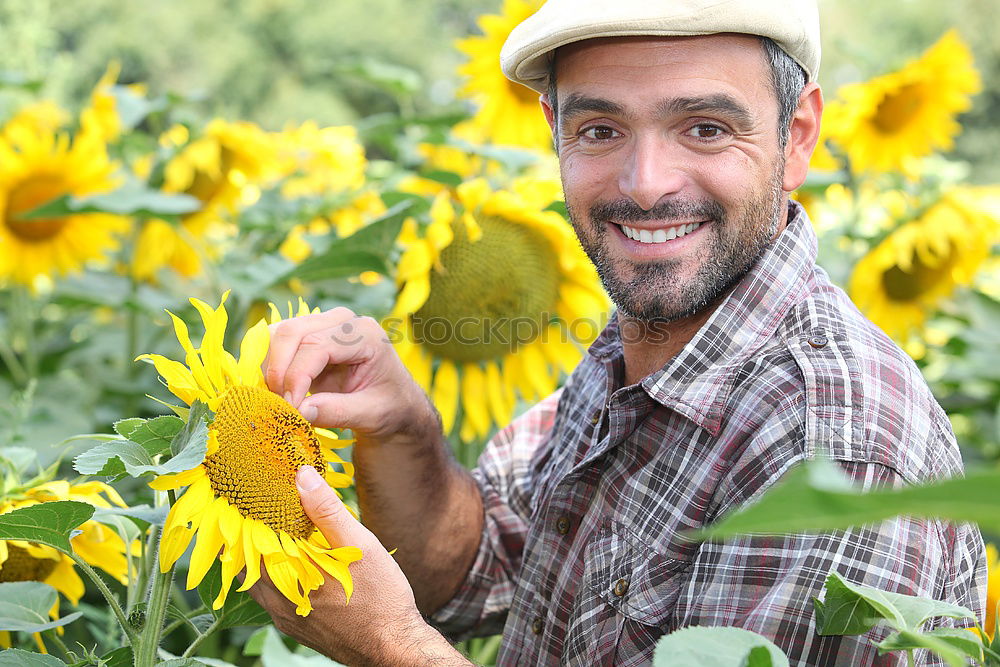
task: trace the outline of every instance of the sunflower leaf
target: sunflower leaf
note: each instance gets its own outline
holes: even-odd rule
[[[954,628],[936,628],[928,632],[924,633],[905,631],[892,634],[877,645],[881,653],[891,651],[921,649],[925,648],[933,651],[942,657],[951,665],[962,667],[967,664],[965,655],[979,660],[982,650],[982,645],[979,637],[966,629]]]
[[[191,405],[187,420],[173,436],[168,445],[169,451],[176,456],[189,447],[203,444],[207,447],[207,440],[208,434],[206,421],[211,419],[211,414],[206,404],[198,399]],[[194,466],[201,462],[200,458]]]
[[[93,516],[95,508],[87,503],[75,501],[51,501],[17,509],[0,516],[0,540],[23,540],[47,545],[69,554],[73,552],[69,541],[75,529]]]
[[[126,438],[130,438],[131,434],[140,426],[144,424],[148,420],[141,418],[127,418],[116,421],[113,425],[115,432]]]
[[[65,667],[66,663],[51,655],[35,653],[15,648],[0,651],[0,667]]]
[[[261,650],[261,662],[264,667],[344,667],[340,663],[318,654],[306,655],[293,652],[286,647],[276,629],[268,625]]]
[[[212,608],[212,613],[219,622],[217,629],[221,629],[244,625],[262,625],[270,622],[270,617],[264,609],[253,600],[247,592],[237,592],[231,589],[223,606],[217,610]],[[198,587],[198,593],[204,605],[211,609],[213,602],[221,590],[222,585],[221,572],[221,564],[217,561],[211,567]],[[235,581],[233,587],[238,587]]]
[[[83,196],[65,195],[49,201],[20,215],[20,219],[25,221],[78,214],[101,213],[133,216],[143,218],[155,218],[180,215],[201,210],[202,204],[197,198],[189,195],[168,193],[149,188],[137,182],[130,182],[112,192]]]
[[[700,665],[706,667],[735,667],[745,665],[752,667],[788,667],[788,660],[779,648],[766,638],[751,631],[733,627],[701,627],[693,626],[678,630],[661,638],[657,644],[653,657],[653,667],[662,667],[668,665]]]
[[[49,612],[57,600],[57,593],[54,588],[44,583],[32,581],[0,583],[0,631],[39,632],[68,624],[80,616],[82,612],[76,612],[56,620],[50,620]]]
[[[936,483],[863,493],[854,488],[833,462],[819,459],[802,464],[793,469],[776,485],[755,502],[730,514],[717,523],[697,532],[699,539],[723,538],[745,533],[761,533],[770,534],[837,530],[856,525],[885,520],[898,515],[939,518],[962,522],[977,522],[984,531],[1000,531],[1000,497],[994,492],[1000,485],[1000,470],[972,470],[963,478],[955,478]]]
[[[306,260],[274,282],[283,282],[293,278],[311,281],[350,277],[369,270],[385,274],[390,272],[386,259],[390,254],[412,204],[408,201],[401,201],[390,208],[379,218],[350,236],[335,241],[329,245],[325,251]]]

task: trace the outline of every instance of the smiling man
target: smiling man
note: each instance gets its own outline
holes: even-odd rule
[[[313,615],[300,620],[266,582],[251,589],[285,633],[351,664],[465,664],[429,623],[452,638],[503,631],[499,664],[641,665],[649,662],[658,637],[682,626],[707,625],[744,627],[770,637],[796,665],[905,664],[903,655],[878,656],[873,644],[885,631],[854,637],[818,636],[811,603],[833,570],[855,583],[952,602],[982,612],[985,574],[982,540],[975,528],[907,517],[841,531],[696,542],[686,534],[759,497],[797,463],[822,455],[832,458],[861,488],[895,487],[962,473],[961,457],[945,416],[907,356],[863,316],[815,264],[816,240],[803,209],[787,196],[802,184],[818,134],[823,101],[815,79],[820,56],[816,5],[806,0],[551,0],[511,34],[502,59],[507,76],[538,91],[558,149],[566,201],[576,231],[618,309],[561,391],[541,402],[493,439],[471,475],[452,461],[433,408],[399,361],[377,323],[342,308],[283,322],[274,331],[267,367],[268,384],[317,425],[353,428],[363,528],[307,468],[298,478],[303,506],[332,542],[358,544],[366,554],[352,569],[356,590],[348,608],[338,585],[316,591]],[[381,545],[398,548],[393,560]]]

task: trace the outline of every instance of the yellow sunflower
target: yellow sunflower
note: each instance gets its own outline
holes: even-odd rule
[[[899,226],[855,265],[849,284],[850,294],[861,310],[890,336],[903,343],[923,324],[927,317],[958,285],[969,285],[990,253],[991,246],[997,239],[1000,219],[975,205],[974,188],[955,188],[944,195],[919,218]]]
[[[201,273],[203,256],[209,255],[232,230],[225,222],[242,207],[254,203],[259,193],[259,186],[273,181],[278,175],[277,151],[272,137],[262,129],[249,122],[229,122],[215,118],[208,124],[200,137],[191,140],[187,129],[182,126],[173,127],[161,137],[161,144],[168,148],[178,148],[178,153],[165,165],[163,191],[191,195],[202,203],[201,210],[182,216],[179,228],[165,221],[153,219],[144,223],[137,240],[132,265],[132,274],[139,280],[152,280],[160,269],[168,266],[186,278]]]
[[[555,389],[560,372],[569,372],[581,358],[580,344],[589,344],[600,330],[609,304],[596,273],[580,247],[571,226],[556,212],[544,210],[560,193],[558,182],[516,181],[509,190],[493,191],[484,179],[463,182],[453,193],[439,192],[431,208],[431,222],[421,234],[411,226],[401,237],[405,249],[397,269],[398,294],[393,310],[384,322],[400,356],[420,385],[427,390],[441,414],[446,433],[460,422],[460,436],[467,441],[488,436],[492,424],[505,426],[512,418],[517,393],[528,400],[544,397]]]
[[[108,66],[105,72],[92,91],[89,105],[80,112],[80,123],[85,131],[91,132],[106,142],[114,142],[120,137],[123,130],[121,118],[118,112],[118,102],[112,90],[116,85],[121,69],[120,62],[112,61]],[[144,96],[147,91],[146,86],[142,84],[132,84],[122,88],[135,96]]]
[[[1000,603],[1000,555],[995,545],[987,544],[986,549],[988,576],[987,586],[986,613],[984,629],[988,639],[993,640],[997,617],[997,607]]]
[[[539,94],[531,89],[508,80],[499,67],[500,49],[513,28],[532,14],[542,5],[542,0],[504,0],[501,15],[481,15],[478,24],[484,35],[459,40],[456,45],[459,50],[469,57],[469,61],[458,69],[459,73],[469,79],[459,94],[472,100],[479,107],[474,117],[464,125],[477,141],[505,145],[518,146],[544,151],[552,151],[552,136],[539,105]]]
[[[117,247],[117,235],[127,228],[127,220],[119,216],[95,213],[62,215],[39,218],[23,218],[25,214],[42,205],[67,195],[80,196],[110,191],[117,185],[113,176],[116,166],[109,158],[105,144],[92,134],[81,132],[71,141],[68,135],[54,132],[43,123],[20,122],[5,127],[0,138],[0,280],[7,278],[30,286],[43,277],[54,277],[78,270],[88,261],[101,258]]]
[[[971,107],[970,97],[981,90],[980,76],[974,67],[971,53],[955,31],[951,29],[919,59],[911,61],[898,71],[881,76],[864,83],[850,84],[839,89],[837,100],[828,105],[823,122],[829,127],[829,137],[842,148],[849,158],[852,170],[856,172],[902,170],[909,159],[924,157],[937,150],[949,150],[961,127],[954,117]]]
[[[335,193],[356,190],[364,185],[367,160],[356,130],[353,126],[340,126],[320,127],[313,121],[308,121],[297,127],[289,127],[275,135],[282,172],[288,176],[282,184],[282,194],[287,198]]]
[[[19,540],[0,540],[0,582],[39,581],[52,586],[74,605],[78,603],[85,590],[84,584],[76,572],[73,559],[50,546]],[[7,497],[0,498],[0,514],[45,502],[70,500],[85,502],[100,508],[127,507],[115,490],[106,484],[96,481],[72,485],[65,481],[58,480],[39,484]],[[117,532],[95,520],[89,520],[79,527],[80,533],[71,539],[73,550],[86,562],[100,568],[123,585],[127,584],[128,567],[125,544]],[[0,632],[0,646],[9,647],[10,641],[8,632]],[[49,615],[54,619],[58,618],[59,605],[57,600]]]
[[[167,573],[196,536],[186,582],[188,590],[198,585],[217,558],[222,562],[222,588],[213,605],[217,609],[225,603],[235,575],[246,567],[246,577],[240,591],[250,588],[261,577],[261,565],[282,594],[296,605],[296,613],[305,616],[312,610],[308,594],[324,583],[323,571],[340,581],[349,600],[353,584],[347,565],[362,558],[358,547],[332,547],[313,525],[302,508],[295,486],[295,475],[301,465],[313,465],[335,489],[351,485],[354,468],[332,450],[350,443],[337,440],[335,433],[314,427],[286,402],[268,390],[261,368],[269,345],[268,321],[261,319],[243,337],[238,360],[222,347],[228,318],[224,305],[228,291],[216,309],[197,299],[190,300],[202,317],[206,332],[198,348],[192,345],[185,322],[171,313],[177,337],[185,351],[185,364],[152,353],[138,358],[151,360],[173,394],[189,405],[199,399],[215,414],[209,428],[208,452],[201,464],[184,472],[156,477],[149,485],[158,491],[188,487],[169,510],[160,545],[160,570]],[[297,315],[311,312],[301,300]],[[281,320],[276,308],[272,307],[272,323]],[[342,472],[329,468],[329,463],[340,465]]]
[[[25,128],[29,131],[48,133],[54,133],[66,126],[70,120],[70,114],[49,99],[24,105],[5,124],[2,130],[4,136],[12,137],[23,131],[16,128]]]

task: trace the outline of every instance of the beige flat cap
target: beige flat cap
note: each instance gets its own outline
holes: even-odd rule
[[[567,44],[592,38],[635,36],[685,36],[721,33],[741,33],[769,37],[803,67],[810,82],[816,79],[820,61],[820,31],[816,0],[548,0],[539,10],[516,27],[510,34],[501,51],[501,67],[507,78],[542,93],[546,92],[549,63],[554,50]]]

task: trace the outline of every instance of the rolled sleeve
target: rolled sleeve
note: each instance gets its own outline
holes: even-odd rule
[[[546,443],[554,421],[561,390],[551,395],[529,410],[496,435],[488,444],[472,473],[482,495],[484,511],[483,532],[473,565],[455,596],[428,619],[441,632],[454,640],[497,633],[502,630],[512,601],[520,568],[534,491],[532,463]]]

